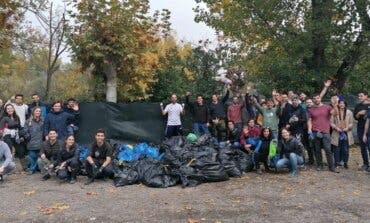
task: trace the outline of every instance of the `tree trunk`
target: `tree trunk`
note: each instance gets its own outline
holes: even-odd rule
[[[49,99],[50,92],[51,82],[52,76],[52,72],[49,68],[46,73],[46,89],[44,97],[46,101],[47,100]]]
[[[109,63],[107,64],[106,64],[104,68],[104,72],[106,77],[106,101],[108,102],[112,102],[117,103],[117,73],[113,64]]]

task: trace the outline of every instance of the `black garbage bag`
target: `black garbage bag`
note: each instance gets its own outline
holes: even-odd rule
[[[137,161],[130,163],[124,163],[123,165],[119,165],[118,161],[117,161],[113,163],[114,175],[113,182],[116,187],[118,187],[135,184],[139,182],[139,175],[136,169],[136,165],[139,163]]]
[[[161,161],[146,158],[139,161],[138,167],[138,172],[140,177],[140,181],[145,185],[150,187],[163,188],[164,188],[177,185],[180,180],[180,178],[178,174],[174,171],[173,172],[171,167],[160,162]]]
[[[236,154],[233,158],[237,168],[242,172],[249,172],[253,171],[254,165],[253,161],[252,156],[240,150],[235,150]]]
[[[162,145],[168,148],[170,148],[176,146],[183,147],[186,142],[187,142],[185,137],[181,136],[174,136],[170,138],[165,140],[166,141],[163,141]]]
[[[209,134],[203,134],[203,135],[199,137],[196,143],[196,144],[201,146],[206,145],[210,145],[210,141],[211,137]]]
[[[194,164],[195,165],[190,165],[194,168],[197,169],[199,174],[203,175],[205,182],[214,182],[225,181],[229,179],[229,177],[221,163],[213,161],[207,160],[196,160]]]
[[[224,149],[220,149],[219,152],[218,157],[220,162],[223,166],[225,169],[225,170],[230,177],[241,177],[242,173],[242,171],[237,167],[236,160],[237,156],[238,158],[238,154],[234,149],[226,148],[222,148]]]
[[[181,166],[179,170],[180,180],[181,178],[182,187],[193,187],[198,185],[205,181],[205,179],[203,175],[199,173],[198,172],[195,168],[185,165],[183,166]]]

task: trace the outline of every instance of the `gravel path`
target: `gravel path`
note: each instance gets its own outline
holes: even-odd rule
[[[149,188],[143,185],[137,185],[115,188],[110,181],[98,181],[88,186],[84,186],[85,177],[80,177],[75,185],[60,183],[54,178],[44,182],[40,181],[40,174],[29,176],[22,173],[16,173],[6,177],[6,181],[0,184],[1,204],[0,222],[192,222],[304,222],[370,222],[370,174],[357,170],[361,159],[358,150],[352,148],[350,170],[341,169],[341,173],[335,174],[326,171],[318,172],[312,168],[301,172],[297,178],[290,178],[286,172],[278,173],[267,173],[261,176],[254,173],[248,173],[240,178],[234,178],[225,182],[203,184],[193,188],[183,188],[179,186],[163,189]]]

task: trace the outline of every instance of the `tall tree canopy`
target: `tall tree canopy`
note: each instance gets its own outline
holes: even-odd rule
[[[303,90],[311,93],[321,87],[321,80],[331,77],[335,82],[335,87],[339,92],[343,92],[349,76],[361,71],[357,66],[365,61],[369,61],[370,18],[369,11],[370,4],[368,0],[330,0],[326,1],[318,0],[307,1],[303,0],[267,0],[263,1],[255,0],[246,1],[242,0],[195,0],[199,3],[205,3],[206,7],[199,5],[196,9],[196,21],[203,22],[216,29],[222,38],[234,41],[232,45],[236,54],[244,59],[242,65],[246,70],[246,77],[251,79],[262,87],[269,88],[276,87],[283,90],[292,89]],[[363,77],[366,81],[370,75],[367,71]]]

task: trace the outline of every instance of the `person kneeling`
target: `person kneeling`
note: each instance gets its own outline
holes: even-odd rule
[[[68,183],[74,184],[76,181],[76,177],[78,173],[80,167],[79,158],[80,153],[79,146],[75,143],[75,139],[73,135],[69,135],[66,139],[65,142],[62,147],[58,154],[57,164],[56,171],[57,177],[61,180],[65,180],[70,182]]]
[[[88,179],[85,185],[91,184],[96,178],[101,178],[112,177],[114,173],[113,174],[113,169],[111,163],[113,154],[113,150],[111,146],[105,140],[105,133],[103,129],[98,129],[96,132],[95,139],[90,148],[89,154],[86,160],[86,170],[88,175]]]
[[[40,170],[42,176],[42,180],[47,180],[50,178],[53,171],[56,166],[59,151],[62,147],[63,142],[57,139],[57,133],[55,129],[50,129],[47,136],[47,140],[44,141],[41,147],[40,154],[40,156],[37,161],[38,166]]]
[[[5,142],[1,141],[0,142],[0,182],[4,181],[3,180],[3,175],[5,175],[9,173],[15,169],[15,164],[12,160],[13,158],[10,150],[8,145]]]
[[[276,169],[289,168],[293,177],[297,176],[297,169],[298,165],[302,165],[304,163],[303,154],[303,147],[302,143],[298,140],[290,135],[290,133],[286,128],[282,128],[281,133],[282,139],[279,141],[278,146],[278,150],[280,154],[280,161],[279,159],[276,165]]]

